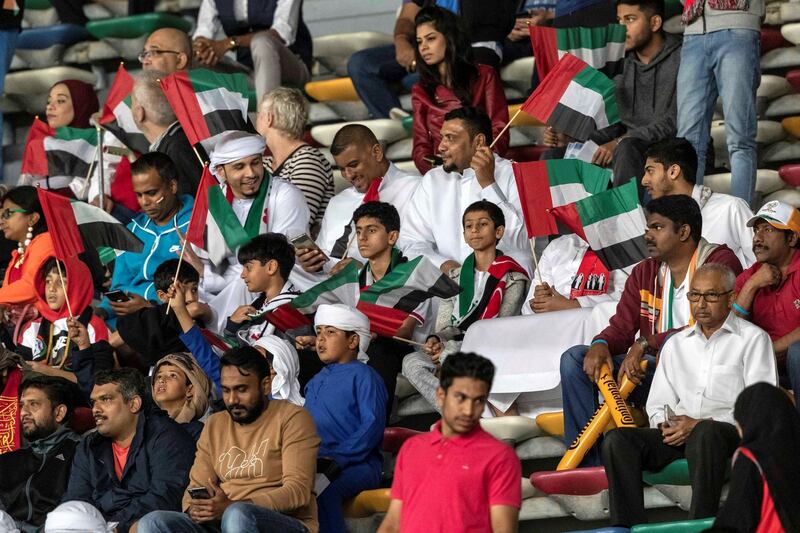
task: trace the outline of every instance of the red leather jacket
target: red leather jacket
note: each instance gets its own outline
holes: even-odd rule
[[[441,138],[440,130],[446,113],[463,105],[452,90],[441,85],[436,88],[434,102],[427,93],[418,82],[412,89],[413,125],[413,159],[418,170],[424,175],[432,167],[424,158],[438,153],[438,148]],[[499,75],[493,67],[478,64],[478,77],[474,80],[471,90],[472,97],[470,105],[483,110],[491,119],[493,136],[497,135],[509,120],[507,103]],[[509,147],[509,134],[507,130],[494,146],[494,151],[502,157]]]

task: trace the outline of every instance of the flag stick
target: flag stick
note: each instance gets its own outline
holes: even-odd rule
[[[198,160],[201,164],[201,166],[205,166],[209,163],[208,162],[204,162],[199,153],[194,145],[192,145],[192,149]]]
[[[187,244],[187,241],[184,235],[180,256],[179,254],[179,260],[176,271],[175,276],[173,280],[173,287],[177,281],[184,255]],[[168,315],[171,308],[172,297],[169,297],[168,304],[166,309],[165,316]]]
[[[96,147],[93,157],[85,178],[84,184],[81,191],[81,198],[86,198],[87,193],[89,186],[92,174],[96,164],[98,158],[99,150],[99,143]]]
[[[499,139],[506,131],[511,125],[520,113],[522,110],[521,106],[501,131],[494,139],[488,148],[492,149]]]
[[[102,128],[98,125],[96,128],[98,141],[99,163],[98,161],[99,171],[99,207],[105,211],[105,183],[104,170],[103,153]]]
[[[543,281],[539,267],[538,260],[535,249],[535,237],[530,239],[529,240],[530,246],[533,258],[536,273],[539,279],[541,285]]]
[[[57,259],[56,262],[57,269],[61,284],[63,291],[64,289],[65,300],[67,305],[69,316],[70,318],[74,318],[70,303],[66,285],[62,272],[60,264],[60,260]]]
[[[356,232],[355,229],[354,229],[352,234],[348,240],[347,246],[340,261],[347,259],[349,252],[350,247],[352,244],[356,236]]]
[[[392,336],[392,339],[408,344],[420,347],[424,347],[427,345],[426,344],[407,339],[397,336]]]

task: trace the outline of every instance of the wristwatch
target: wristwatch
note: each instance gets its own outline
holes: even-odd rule
[[[647,352],[649,348],[649,343],[646,337],[642,336],[640,336],[640,337],[636,339],[635,343],[639,345],[642,348],[643,352]]]
[[[229,50],[233,50],[239,47],[239,45],[238,38],[234,36],[229,41]]]

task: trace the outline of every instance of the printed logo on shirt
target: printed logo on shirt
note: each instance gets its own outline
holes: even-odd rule
[[[264,460],[268,446],[269,438],[268,438],[252,446],[249,452],[247,452],[238,447],[234,446],[227,451],[220,455],[218,460],[219,466],[218,470],[221,474],[220,477],[222,481],[228,481],[232,479],[251,479],[263,476]]]
[[[63,454],[59,454],[54,458],[61,460],[61,461],[65,461],[66,460]]]
[[[172,253],[180,252],[181,248],[181,246],[176,244],[177,245],[173,245],[169,248],[169,252]]]

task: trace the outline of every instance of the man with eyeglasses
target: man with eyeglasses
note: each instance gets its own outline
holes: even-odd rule
[[[754,228],[753,249],[757,262],[738,277],[736,281],[737,298],[733,306],[735,312],[765,330],[771,337],[779,368],[785,367],[796,401],[800,399],[800,272],[800,254],[797,250],[800,245],[800,211],[789,205],[776,200],[765,204],[747,224]]]
[[[143,51],[138,57],[144,70],[155,70],[169,74],[188,69],[191,63],[192,53],[191,40],[185,32],[174,28],[162,28],[153,32],[146,40]]]
[[[658,471],[673,461],[684,457],[688,460],[692,489],[692,498],[689,514],[690,519],[714,516],[717,512],[726,470],[740,439],[734,424],[733,411],[736,398],[746,386],[759,382],[777,383],[777,371],[768,333],[733,313],[735,275],[727,266],[709,263],[697,269],[692,277],[687,297],[696,323],[672,335],[663,345],[647,401],[650,428],[619,428],[607,433],[602,446],[603,461],[609,482],[609,512],[612,526],[628,527],[647,521],[642,494],[642,470]]]

